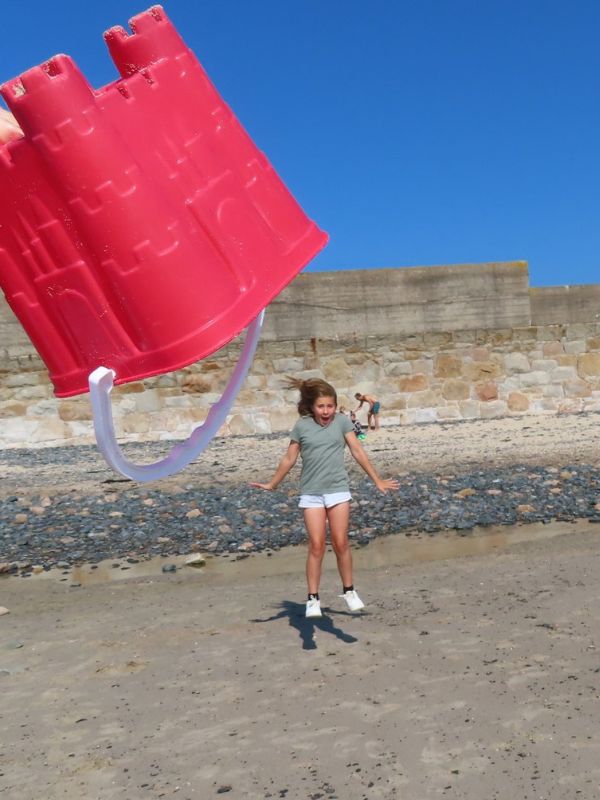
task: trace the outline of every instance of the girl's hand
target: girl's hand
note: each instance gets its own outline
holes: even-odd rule
[[[265,490],[270,491],[274,490],[272,483],[260,483],[252,482],[248,485],[253,488],[257,488]]]
[[[385,480],[380,480],[375,484],[380,492],[386,493],[390,490],[398,490],[400,485],[398,480],[394,479],[383,479]]]

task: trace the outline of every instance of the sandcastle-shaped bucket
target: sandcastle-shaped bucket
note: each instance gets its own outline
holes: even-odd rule
[[[67,397],[91,390],[97,440],[109,463],[127,476],[146,481],[176,471],[194,458],[221,425],[250,364],[265,307],[326,243],[328,237],[309,220],[229,109],[160,6],[156,6],[130,20],[131,34],[117,26],[104,36],[121,78],[99,89],[92,89],[70,57],[61,54],[5,83],[0,91],[24,132],[24,137],[0,147],[0,286],[46,365],[58,397]],[[228,389],[203,426],[158,465],[134,466],[124,460],[115,440],[108,395],[113,385],[176,370],[212,354],[252,323],[242,357]]]

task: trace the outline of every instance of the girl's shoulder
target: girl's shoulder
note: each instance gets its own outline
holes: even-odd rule
[[[297,421],[296,422],[294,427],[301,425],[306,425],[311,423],[315,421],[311,415],[300,415]]]
[[[314,423],[312,416],[308,415],[300,416],[296,422],[291,432],[292,438],[296,435],[306,432]]]
[[[349,432],[354,430],[354,424],[349,417],[345,415],[338,412],[335,416],[334,421],[341,429],[345,433]]]

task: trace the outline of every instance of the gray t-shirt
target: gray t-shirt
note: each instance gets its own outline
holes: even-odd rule
[[[338,412],[327,426],[321,426],[310,416],[300,417],[291,433],[291,440],[300,444],[302,463],[300,482],[300,494],[325,494],[349,490],[349,480],[344,464],[345,434],[353,431],[353,425],[349,418]]]

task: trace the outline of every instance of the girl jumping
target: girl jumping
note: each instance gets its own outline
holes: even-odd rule
[[[291,441],[272,479],[267,483],[250,483],[252,487],[271,491],[277,487],[295,465],[299,453],[302,457],[299,506],[303,511],[309,546],[306,567],[308,598],[306,605],[306,617],[321,617],[319,590],[322,566],[326,543],[326,527],[329,522],[330,537],[342,583],[342,595],[351,611],[358,611],[365,607],[353,586],[352,557],[348,538],[350,503],[349,480],[344,464],[344,446],[348,445],[351,455],[383,493],[400,486],[396,479],[381,480],[357,438],[351,421],[343,414],[337,412],[337,395],[333,386],[321,379],[298,380],[290,379],[290,386],[300,391],[298,410],[300,416],[291,433]]]

